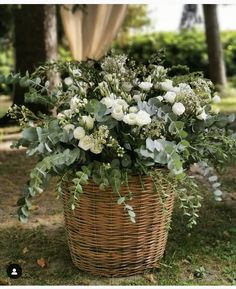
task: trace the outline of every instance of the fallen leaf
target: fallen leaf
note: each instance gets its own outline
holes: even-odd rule
[[[144,277],[146,277],[146,279],[152,283],[155,283],[156,285],[157,281],[154,275],[152,274],[148,274]]]
[[[29,251],[27,247],[25,247],[22,252],[24,254],[25,254]]]
[[[46,267],[46,261],[42,256],[41,258],[37,260],[37,264],[42,268]]]
[[[223,234],[224,237],[228,239],[230,238],[230,235],[228,231],[224,231]]]

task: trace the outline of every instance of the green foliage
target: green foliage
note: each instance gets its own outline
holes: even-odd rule
[[[206,77],[209,77],[208,66],[207,47],[206,45],[204,32],[196,30],[186,30],[179,32],[167,32],[155,33],[147,35],[141,35],[130,37],[125,44],[120,45],[118,42],[114,44],[114,50],[125,53],[134,58],[138,63],[147,61],[153,53],[162,49],[165,49],[165,58],[164,65],[167,67],[178,66],[179,64],[188,66],[192,72],[195,71],[202,71]],[[236,31],[225,31],[221,33],[222,43],[224,51],[227,72],[228,76],[232,76],[236,74],[236,61],[235,57],[236,53]]]

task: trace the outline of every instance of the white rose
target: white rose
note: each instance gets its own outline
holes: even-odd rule
[[[70,77],[68,77],[64,79],[64,83],[68,86],[72,85],[73,83],[73,79]]]
[[[196,116],[198,118],[196,119],[202,120],[206,120],[207,119],[207,115],[204,109],[203,109],[201,113]]]
[[[113,107],[114,103],[114,99],[110,97],[104,97],[100,102],[104,104],[108,109]]]
[[[160,102],[164,99],[163,98],[162,96],[157,96],[157,98]]]
[[[130,114],[131,113],[134,113],[138,112],[138,108],[135,106],[131,106],[129,109]]]
[[[66,125],[62,128],[69,132],[70,130],[74,130],[75,126],[72,124],[68,124]]]
[[[141,82],[139,85],[140,88],[145,91],[149,91],[153,85],[151,82]]]
[[[174,92],[168,91],[163,97],[166,101],[170,103],[174,103],[176,97],[176,93]]]
[[[126,101],[122,99],[116,99],[114,102],[115,106],[120,105],[122,106],[123,110],[126,110],[128,107],[128,105]]]
[[[57,119],[61,120],[62,119],[66,116],[62,113],[58,113],[57,115]]]
[[[172,111],[175,112],[173,113],[179,116],[183,114],[185,112],[185,108],[183,104],[179,102],[175,103],[172,107]]]
[[[72,69],[72,74],[77,76],[81,76],[81,70],[79,69],[74,69],[73,71]]]
[[[91,129],[93,128],[95,119],[93,117],[89,116],[82,116],[82,121],[85,126],[87,129]]]
[[[73,135],[74,133],[74,138],[80,140],[85,137],[85,131],[82,127],[78,127],[74,130]]]
[[[141,101],[141,94],[137,94],[133,96],[133,99],[137,102]]]
[[[80,140],[78,146],[81,148],[86,151],[92,148],[93,144],[93,142],[94,142],[92,137],[88,136],[85,136],[81,139]]]
[[[219,95],[215,95],[212,99],[213,102],[216,103],[220,103],[221,101],[221,97]]]
[[[113,110],[112,114],[111,115],[113,118],[119,121],[121,121],[123,119],[124,115],[122,105],[117,105]]]
[[[172,91],[173,87],[173,83],[172,80],[166,79],[165,81],[160,83],[161,88],[164,90],[168,91]]]
[[[137,120],[136,122],[138,126],[141,126],[151,123],[151,119],[149,114],[145,111],[141,110],[136,114],[136,118]]]
[[[71,116],[72,118],[73,113],[71,109],[66,109],[68,110],[65,110],[62,112],[65,116],[70,118]]]
[[[124,122],[127,124],[131,125],[135,125],[137,122],[137,114],[135,113],[128,113],[130,114],[126,114],[123,119],[123,123]]]
[[[100,144],[93,143],[90,149],[91,152],[95,154],[100,154],[102,152],[103,146]]]

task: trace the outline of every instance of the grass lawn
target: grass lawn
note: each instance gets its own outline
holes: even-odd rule
[[[173,215],[172,229],[169,234],[169,239],[167,244],[166,257],[162,260],[161,271],[147,271],[142,275],[126,278],[105,278],[92,276],[78,270],[72,263],[66,241],[61,202],[55,201],[54,184],[52,184],[45,194],[37,197],[34,204],[28,224],[24,225],[20,224],[16,217],[16,201],[20,194],[20,189],[27,179],[27,175],[36,161],[24,156],[24,151],[0,151],[0,217],[1,221],[0,228],[0,284],[25,285],[103,285],[107,284],[114,285],[152,285],[156,284],[163,285],[229,285],[236,284],[236,210],[235,201],[229,204],[224,202],[218,203],[213,201],[206,185],[202,183],[201,189],[205,199],[204,205],[201,210],[198,226],[191,231],[186,228],[186,224],[177,206]],[[222,177],[224,189],[230,192],[236,192],[236,168],[228,168]],[[17,280],[11,280],[7,277],[5,269],[8,263],[19,263],[23,269],[23,276]],[[46,267],[41,267],[36,261],[42,259]]]

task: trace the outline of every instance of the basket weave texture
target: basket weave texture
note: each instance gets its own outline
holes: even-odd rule
[[[168,225],[171,218],[174,200],[174,193],[173,189],[168,182],[160,183],[163,191],[163,185],[167,196],[163,201],[158,191],[154,191],[152,179],[148,176],[144,177],[142,185],[139,177],[133,176],[129,182],[129,188],[132,193],[132,200],[127,202],[133,207],[136,214],[136,223],[131,222],[124,208],[123,204],[119,205],[117,203],[118,196],[110,188],[105,191],[101,191],[95,183],[91,181],[84,187],[79,202],[74,211],[72,211],[69,205],[70,194],[68,189],[69,183],[65,184],[63,197],[65,222],[69,247],[73,263],[81,270],[97,275],[110,277],[127,276],[141,273],[145,270],[151,268],[158,267],[158,262],[162,257],[164,253],[168,234]],[[122,186],[120,192],[122,196],[128,194],[127,186]]]

